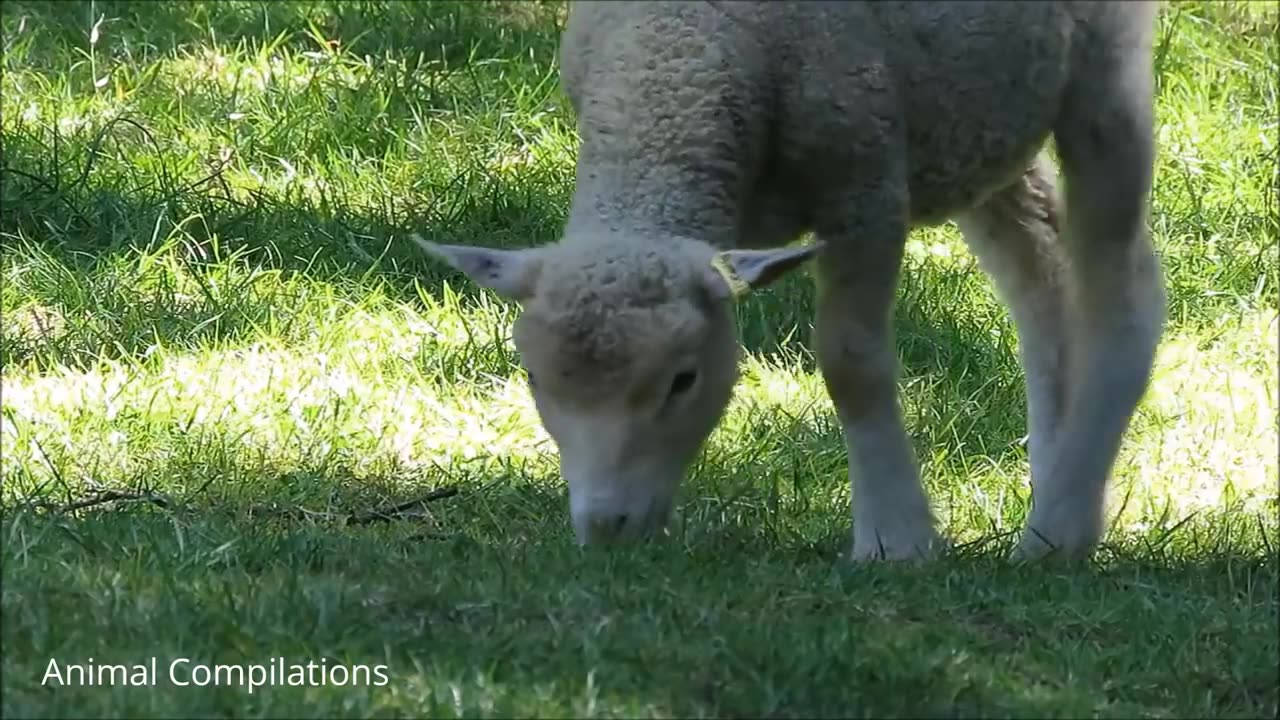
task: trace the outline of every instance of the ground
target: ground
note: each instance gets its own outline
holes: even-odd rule
[[[1274,3],[1184,2],[1164,7],[1158,36],[1159,162],[1151,223],[1168,273],[1170,326],[1153,379],[1116,466],[1107,543],[1086,567],[1019,566],[1005,559],[1028,508],[1024,398],[1010,319],[950,225],[913,234],[896,322],[907,421],[940,517],[959,548],[933,564],[850,567],[845,451],[809,347],[812,289],[801,273],[740,304],[746,369],[734,403],[687,483],[675,536],[658,545],[583,551],[572,542],[565,491],[508,338],[514,308],[423,256],[407,237],[520,246],[554,240],[565,218],[576,148],[572,116],[556,82],[558,3],[12,2],[3,3],[1,343],[4,716],[762,716],[1275,717],[1278,697],[1277,318],[1278,16]],[[386,686],[175,686],[166,670],[177,657],[199,664],[385,664]],[[49,664],[142,664],[155,657],[161,677],[150,687],[42,685]]]

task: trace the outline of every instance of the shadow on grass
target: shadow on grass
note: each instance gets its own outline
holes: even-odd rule
[[[844,512],[814,508],[787,520],[806,524],[808,541],[782,541],[736,514],[722,515],[695,538],[637,547],[577,549],[571,542],[562,490],[538,478],[493,478],[428,507],[429,517],[352,527],[321,519],[248,518],[231,507],[167,512],[131,509],[56,520],[6,512],[6,569],[20,550],[27,568],[19,577],[5,574],[13,592],[44,601],[6,607],[6,709],[59,714],[170,715],[175,711],[279,714],[311,706],[326,714],[554,716],[609,714],[815,717],[1004,715],[1079,716],[1106,705],[1115,717],[1199,701],[1256,714],[1275,704],[1274,671],[1266,668],[1267,607],[1274,606],[1275,562],[1228,555],[1174,564],[1128,560],[1109,569],[1062,572],[1016,567],[991,554],[942,560],[940,566],[844,567],[838,555],[845,541]],[[121,663],[151,657],[237,664],[320,661],[388,666],[389,687],[274,688],[248,696],[240,687],[40,688],[44,661],[50,656]],[[1144,681],[1114,686],[1115,663],[1121,656]],[[369,494],[351,484],[331,498],[338,506]],[[259,477],[267,489],[294,486],[298,476]],[[1190,660],[1177,650],[1189,635],[1200,639]]]
[[[374,56],[382,67],[355,93],[336,69],[323,65],[324,89],[297,97],[285,89],[264,101],[280,121],[269,127],[211,125],[189,128],[172,117],[221,118],[235,108],[236,90],[205,81],[190,92],[174,92],[165,76],[131,81],[129,110],[100,129],[63,136],[47,107],[35,123],[11,115],[5,120],[2,196],[6,271],[18,279],[5,307],[34,306],[7,324],[0,362],[24,361],[39,353],[45,325],[62,317],[97,325],[65,359],[69,364],[141,353],[157,340],[177,349],[250,336],[293,308],[287,297],[264,298],[254,285],[266,275],[310,280],[354,304],[375,291],[397,302],[414,302],[420,288],[438,297],[440,280],[459,278],[406,242],[409,232],[446,242],[527,245],[550,241],[559,228],[569,192],[562,168],[553,163],[495,173],[485,151],[464,152],[456,172],[413,166],[404,130],[446,105],[469,124],[538,102],[545,92],[537,63],[550,64],[558,44],[556,3],[450,2],[173,2],[6,2],[4,20],[7,61],[65,86],[64,96],[89,116],[96,93],[79,52],[87,49],[93,11],[105,18],[97,51],[103,64],[145,75],[161,60],[204,46],[223,51],[238,41],[273,54],[322,49],[311,33],[338,41],[344,56]],[[209,131],[253,164],[300,156],[320,164],[330,189],[318,195],[291,188],[234,192],[222,175],[227,163],[191,152],[185,135]],[[408,186],[360,187],[348,151],[376,163],[389,153],[411,170]],[[175,249],[180,272],[194,281],[186,288],[137,288],[175,283],[161,272],[148,277],[134,266],[164,261],[155,254]],[[329,118],[323,110],[335,101],[345,108]],[[208,174],[190,173],[191,162],[207,164]],[[297,121],[318,115],[325,119],[298,129]],[[454,282],[466,295],[478,292],[470,283]],[[464,78],[441,89],[435,85],[442,78]],[[480,138],[501,148],[507,137]],[[487,96],[503,96],[502,105],[492,105]]]
[[[391,48],[410,54],[426,53],[451,64],[464,64],[479,58],[516,55],[523,53],[552,54],[557,49],[563,0],[544,2],[505,2],[498,0],[433,0],[429,4],[398,0],[321,0],[260,2],[241,0],[172,0],[158,4],[149,0],[10,0],[4,4],[4,30],[8,40],[21,40],[19,29],[41,28],[31,55],[37,69],[59,72],[69,48],[89,49],[90,32],[101,18],[100,36],[118,38],[119,54],[138,54],[137,60],[169,55],[172,51],[211,41],[249,44],[260,47],[278,42],[282,33],[290,33],[279,46],[300,50],[324,50],[320,40],[333,41],[351,53],[377,55]]]
[[[429,189],[399,202],[372,208],[298,198],[286,200],[261,194],[246,202],[230,196],[193,192],[156,195],[75,181],[79,171],[68,165],[50,169],[48,149],[9,135],[6,139],[2,189],[5,217],[0,227],[11,262],[29,261],[33,253],[43,256],[46,278],[24,284],[37,303],[66,315],[108,311],[105,297],[89,278],[118,274],[145,283],[158,282],[134,268],[147,257],[175,249],[181,272],[197,280],[201,291],[187,301],[154,307],[120,307],[115,310],[136,315],[137,322],[105,317],[111,354],[137,355],[156,340],[180,349],[214,341],[234,340],[260,331],[269,312],[290,309],[288,298],[253,297],[248,293],[264,272],[281,271],[276,285],[286,284],[293,275],[322,284],[345,301],[356,303],[375,291],[399,303],[417,303],[419,290],[440,299],[440,284],[447,277],[463,296],[475,296],[480,289],[425,255],[408,238],[414,232],[436,241],[517,246],[539,244],[556,239],[565,200],[558,188],[534,178],[512,180],[478,171],[459,176],[448,188]],[[4,362],[21,361],[40,349],[7,336]],[[136,300],[139,288],[120,287],[120,306]],[[215,287],[219,275],[235,285]],[[160,322],[144,322],[152,312]]]
[[[485,242],[498,245],[527,245],[553,241],[559,231],[569,188],[533,174],[511,178],[471,167],[438,187],[428,185],[402,198],[376,206],[342,202],[343,198],[281,197],[255,191],[246,199],[222,184],[216,172],[197,184],[218,187],[210,193],[189,186],[176,188],[130,187],[91,180],[92,158],[74,157],[55,166],[55,144],[15,133],[4,137],[3,199],[6,210],[2,230],[10,239],[19,235],[31,238],[47,252],[90,270],[122,253],[149,252],[174,234],[186,234],[193,245],[246,253],[246,259],[265,268],[312,273],[327,281],[342,276],[363,280],[372,273],[389,280],[405,300],[412,295],[409,278],[438,279],[445,275],[406,238],[411,232],[444,242]]]

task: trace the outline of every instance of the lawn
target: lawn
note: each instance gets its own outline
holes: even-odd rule
[[[939,516],[959,546],[948,557],[922,564],[849,566],[849,498],[843,442],[808,346],[813,311],[810,281],[800,273],[740,304],[745,372],[730,410],[687,481],[672,539],[609,551],[575,546],[553,448],[538,422],[508,335],[515,308],[422,255],[407,238],[523,246],[555,240],[568,207],[576,146],[573,116],[557,84],[559,2],[7,2],[3,3],[1,342],[3,713],[6,717],[380,716],[1275,717],[1280,701],[1277,341],[1280,12],[1272,2],[1184,2],[1164,7],[1159,29],[1159,161],[1151,222],[1168,276],[1170,321],[1153,380],[1115,468],[1107,543],[1085,567],[1017,565],[1006,559],[1028,507],[1024,396],[1010,319],[950,224],[913,234],[896,318],[906,419]],[[382,667],[386,682],[328,680],[249,687],[224,668],[217,684],[193,668],[307,665]],[[144,685],[43,682],[51,665],[135,665],[156,658],[159,677]]]

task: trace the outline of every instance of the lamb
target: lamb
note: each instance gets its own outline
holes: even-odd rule
[[[739,371],[731,302],[802,266],[816,274],[815,354],[846,440],[853,505],[851,557],[858,561],[932,556],[950,544],[937,528],[901,418],[890,316],[907,234],[913,228],[953,220],[1010,311],[1017,330],[1027,391],[1032,507],[1014,554],[1024,558],[1089,556],[1101,540],[1106,485],[1130,420],[1146,391],[1165,318],[1165,284],[1145,225],[1154,170],[1152,40],[1157,9],[1155,2],[643,2],[574,2],[561,40],[561,78],[579,125],[580,145],[570,214],[560,241],[535,248],[505,249],[418,242],[474,282],[522,306],[512,331],[542,424],[556,443],[577,540],[583,544],[648,538],[665,527],[684,472],[723,414]],[[1060,197],[1044,145],[1053,136],[1066,188]],[[817,241],[793,244],[807,232]]]

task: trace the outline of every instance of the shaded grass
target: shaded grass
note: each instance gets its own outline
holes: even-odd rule
[[[568,203],[576,141],[554,68],[558,3],[5,3],[3,21],[0,350],[5,715],[381,715],[1192,716],[1254,717],[1277,712],[1277,262],[1276,11],[1264,3],[1181,3],[1165,9],[1159,52],[1161,153],[1152,223],[1169,274],[1171,323],[1154,379],[1117,466],[1109,542],[1088,569],[1016,568],[1001,559],[1026,512],[1025,408],[1012,325],[950,226],[913,234],[896,318],[907,421],[940,515],[962,548],[931,567],[844,568],[849,506],[843,444],[808,347],[813,303],[806,278],[796,275],[738,307],[748,359],[737,397],[688,481],[673,543],[606,553],[573,548],[552,448],[537,422],[508,337],[514,308],[417,255],[404,236],[517,246],[554,240]],[[132,663],[154,656],[252,665],[274,657],[388,664],[389,687],[233,688],[40,687],[47,660]],[[352,527],[335,519],[449,486],[462,492],[391,523]],[[42,508],[106,489],[154,492],[166,507],[124,503],[62,515]]]
[[[650,548],[612,554],[566,552],[560,535],[512,533],[510,525],[469,518],[466,533],[424,543],[403,526],[352,531],[316,526],[261,526],[204,515],[176,522],[136,513],[115,513],[64,529],[24,517],[11,521],[15,565],[37,555],[67,567],[70,574],[40,582],[46,602],[12,607],[10,620],[29,630],[9,640],[6,656],[84,653],[84,635],[57,620],[69,616],[144,617],[167,632],[116,631],[111,649],[97,648],[96,658],[194,657],[239,664],[270,657],[388,664],[393,681],[388,687],[259,689],[252,697],[240,689],[69,688],[43,692],[14,680],[5,694],[10,714],[34,714],[39,708],[104,708],[128,716],[171,714],[177,701],[185,712],[284,715],[305,707],[325,714],[544,716],[761,715],[847,717],[988,715],[1066,717],[1100,714],[1113,717],[1260,716],[1274,697],[1274,673],[1257,618],[1273,600],[1273,570],[1242,559],[1123,566],[1105,572],[1059,575],[980,558],[932,569],[888,568],[856,573],[837,572],[830,553],[777,543],[741,528],[681,551]],[[514,485],[486,502],[559,505],[538,488]],[[1159,624],[1133,628],[1134,617],[1159,617]],[[752,551],[753,563],[725,560]]]

